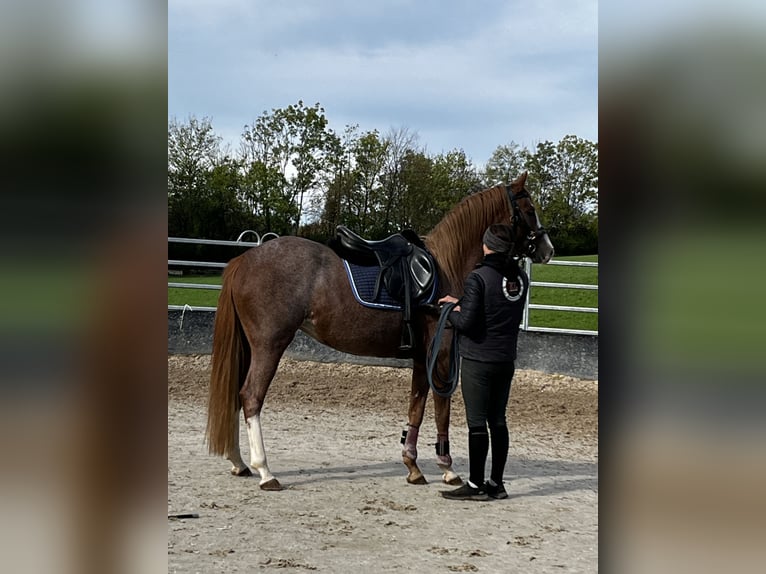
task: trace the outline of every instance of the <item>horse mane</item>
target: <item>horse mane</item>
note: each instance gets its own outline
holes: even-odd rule
[[[472,257],[478,260],[481,256],[481,240],[486,229],[490,224],[511,219],[511,209],[505,186],[499,184],[482,191],[465,197],[449,212],[442,219],[425,238],[426,245],[438,264],[453,294],[462,288],[467,261]]]

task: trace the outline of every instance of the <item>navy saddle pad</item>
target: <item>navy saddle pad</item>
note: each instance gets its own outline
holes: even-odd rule
[[[358,302],[366,307],[399,311],[403,311],[403,304],[393,299],[383,285],[376,300],[372,299],[374,291],[376,280],[381,268],[377,266],[359,266],[344,259],[343,262],[355,297]],[[422,301],[421,304],[432,303],[437,293],[437,283],[435,280],[430,294],[426,300]]]

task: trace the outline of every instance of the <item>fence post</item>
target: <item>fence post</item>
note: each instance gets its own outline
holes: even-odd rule
[[[530,296],[532,277],[532,268],[531,259],[525,256],[524,261],[524,265],[525,271],[528,277],[529,284],[525,294],[525,300],[522,321],[522,330],[527,331],[529,324],[529,308]]]

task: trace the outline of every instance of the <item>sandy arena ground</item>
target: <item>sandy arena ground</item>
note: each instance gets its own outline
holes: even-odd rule
[[[182,573],[310,571],[336,573],[416,572],[420,573],[479,572],[494,573],[597,572],[598,430],[597,382],[527,371],[516,372],[508,412],[511,446],[505,477],[508,500],[481,502],[460,502],[443,499],[438,492],[445,489],[434,455],[435,427],[430,398],[419,441],[419,464],[430,484],[417,487],[406,483],[399,439],[406,422],[410,371],[398,368],[319,363],[284,359],[266,398],[262,421],[269,465],[285,489],[278,492],[260,491],[257,478],[233,478],[226,460],[208,455],[204,442],[209,356],[168,356],[168,514],[198,513],[199,519],[168,519],[168,571]],[[452,400],[451,451],[456,472],[467,479],[467,430],[459,389]],[[241,443],[245,460],[249,460],[246,432],[241,424]]]

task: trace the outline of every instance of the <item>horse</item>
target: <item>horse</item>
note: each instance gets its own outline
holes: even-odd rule
[[[265,398],[282,356],[299,329],[321,343],[342,352],[369,357],[397,357],[403,318],[402,312],[369,308],[356,301],[341,257],[327,245],[295,236],[283,236],[251,249],[231,260],[225,268],[215,319],[206,436],[210,454],[224,456],[232,463],[231,474],[250,477],[252,470],[242,459],[239,441],[239,411],[243,411],[250,447],[250,466],[259,473],[261,490],[281,490],[282,486],[268,467],[260,417]],[[482,258],[482,236],[489,224],[509,222],[514,230],[514,249],[519,257],[529,256],[534,262],[547,263],[555,251],[525,186],[527,172],[508,185],[499,184],[467,196],[451,209],[422,241],[436,262],[438,274],[438,297],[448,293],[460,297],[464,280]],[[417,342],[412,352],[412,374],[407,427],[403,434],[402,460],[408,471],[406,479],[411,485],[428,483],[417,464],[417,442],[429,388],[426,366],[426,350],[435,333],[437,318],[433,313],[416,312]],[[449,448],[450,397],[433,392],[437,436],[436,455],[443,482],[457,486],[463,481],[453,469]],[[450,335],[438,349],[436,372],[447,372]]]

